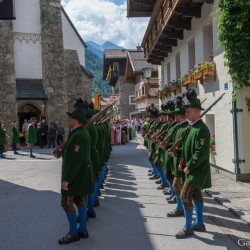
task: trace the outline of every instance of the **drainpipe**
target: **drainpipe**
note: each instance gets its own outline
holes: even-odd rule
[[[236,100],[232,100],[232,110],[231,110],[233,121],[233,131],[234,149],[234,159],[232,160],[235,165],[235,169],[234,170],[235,174],[239,174],[241,173],[240,169],[239,164],[245,162],[245,160],[241,160],[239,157],[239,150],[238,135],[238,131],[237,114],[239,112],[243,112],[243,110],[242,109],[238,109],[237,106]]]

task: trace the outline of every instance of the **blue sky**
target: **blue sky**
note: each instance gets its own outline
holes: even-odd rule
[[[62,4],[72,21],[81,35],[86,42],[90,40],[100,44],[102,44],[106,41],[110,41],[120,46],[127,48],[135,48],[139,43],[140,45],[148,23],[149,18],[135,18],[127,19],[127,1],[125,0],[62,0]]]

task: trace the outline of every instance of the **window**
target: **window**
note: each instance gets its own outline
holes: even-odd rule
[[[138,91],[136,91],[135,94],[136,97],[138,97]]]
[[[134,98],[135,100],[135,95],[129,95],[129,103],[130,105],[134,105],[135,103]]]
[[[164,88],[164,83],[165,85],[164,78],[164,67],[161,67],[161,87]]]
[[[180,52],[178,52],[175,57],[176,65],[176,81],[181,79],[180,64]]]
[[[194,69],[195,61],[195,40],[193,37],[188,43],[188,50],[189,66],[189,70],[193,70]]]
[[[207,25],[203,27],[203,61],[211,61],[213,57],[213,32],[212,21],[210,21]]]
[[[167,81],[166,85],[170,84],[171,79],[170,66],[170,61],[167,65]]]
[[[145,95],[145,86],[142,86],[142,95]]]

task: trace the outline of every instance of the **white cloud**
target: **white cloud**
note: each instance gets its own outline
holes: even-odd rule
[[[102,44],[106,41],[110,41],[120,46],[127,48],[135,48],[138,43],[141,44],[148,22],[149,18],[135,18],[129,19],[126,17],[127,13],[127,7],[126,3],[119,5],[117,5],[113,2],[105,0],[62,0],[62,4],[75,26],[85,41],[90,40]]]

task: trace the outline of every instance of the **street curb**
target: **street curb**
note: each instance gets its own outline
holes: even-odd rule
[[[232,213],[240,219],[249,226],[250,226],[250,216],[249,214],[245,214],[244,211],[241,210],[229,205],[229,204],[230,203],[225,201],[230,201],[222,197],[216,196],[214,195],[212,190],[205,190],[205,193],[211,197],[214,198],[215,201],[224,207],[227,208],[228,211]]]

